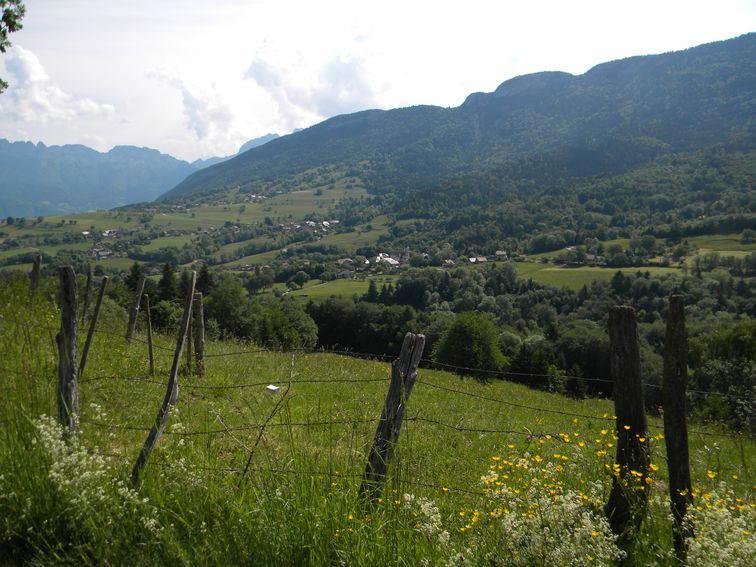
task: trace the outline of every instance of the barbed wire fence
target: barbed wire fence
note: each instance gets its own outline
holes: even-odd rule
[[[161,434],[182,439],[220,438],[233,449],[229,454],[245,457],[246,465],[223,462],[196,466],[211,475],[229,475],[242,480],[249,471],[286,475],[325,476],[350,480],[362,479],[360,494],[370,500],[380,497],[382,484],[387,480],[392,455],[403,420],[405,428],[420,427],[466,435],[520,436],[525,439],[569,442],[559,431],[534,431],[527,428],[481,427],[462,421],[447,420],[424,414],[419,407],[404,417],[410,392],[419,368],[494,378],[513,379],[520,382],[535,381],[542,382],[550,374],[509,372],[446,364],[422,356],[422,349],[411,355],[413,363],[400,373],[392,372],[392,378],[329,378],[293,376],[294,357],[322,355],[351,357],[381,362],[393,360],[392,369],[407,355],[404,347],[398,359],[382,353],[355,352],[350,350],[299,348],[282,351],[252,346],[227,352],[205,352],[204,348],[195,350],[195,355],[202,353],[202,361],[194,366],[204,370],[203,374],[193,373],[191,356],[182,367],[180,361],[184,344],[189,344],[193,337],[179,335],[176,348],[166,347],[153,341],[150,333],[147,340],[135,335],[139,306],[138,297],[133,304],[127,335],[96,328],[97,316],[91,318],[89,337],[96,335],[112,343],[117,341],[132,353],[131,343],[144,344],[162,353],[173,353],[173,365],[164,402],[157,419],[131,423],[120,423],[87,417],[71,420],[71,413],[79,414],[77,397],[64,399],[62,405],[66,409],[64,426],[71,428],[73,423],[108,432],[120,431],[153,436],[156,429]],[[287,430],[289,440],[293,439],[292,431],[319,428],[341,428],[360,435],[364,441],[370,433],[370,428],[378,426],[371,449],[362,443],[357,451],[363,458],[370,452],[364,473],[327,470],[312,470],[295,467],[275,466],[264,467],[251,461],[264,436],[277,429]],[[343,383],[376,385],[382,382],[390,386],[384,411],[379,417],[294,419],[289,416],[274,420],[293,386],[312,385],[336,387]],[[472,388],[454,387],[424,375],[415,382],[425,389],[440,392],[453,398],[470,398],[509,410],[515,409],[527,412],[535,418],[548,414],[572,419],[582,419],[615,425],[614,439],[619,440],[616,459],[621,460],[620,444],[638,443],[624,433],[628,419],[617,406],[616,415],[596,415],[534,405],[490,395],[486,390],[484,382],[476,382],[480,387]],[[266,379],[217,384],[212,383],[212,361],[227,358],[237,359],[278,353],[292,358],[292,369],[287,386],[283,393]],[[252,420],[242,411],[215,414],[216,427],[194,427],[191,411],[208,413],[207,408],[201,408],[203,394],[250,390],[277,392],[279,396],[267,417],[262,420]],[[107,390],[110,384],[141,386],[128,395],[154,401],[157,393],[140,387],[146,385],[165,388],[167,384],[151,375],[97,374],[97,369],[78,379],[75,364],[67,364],[66,377],[61,372],[60,383],[73,384],[86,395],[100,388]],[[459,486],[448,486],[417,479],[417,470],[414,475],[401,474],[401,484],[479,496],[482,492]],[[731,432],[718,432],[684,428],[687,451],[687,433],[703,437],[755,441],[753,436]],[[713,391],[691,390],[692,394],[756,401],[749,396],[733,396]],[[76,329],[62,326],[58,341],[77,343]],[[75,301],[63,305],[62,321],[76,321]],[[571,379],[616,385],[618,380],[598,377],[564,376]],[[179,427],[166,427],[173,410],[184,407]],[[119,460],[127,461],[131,458],[122,452],[105,451],[100,454]],[[650,429],[670,429],[652,424],[646,426],[644,416],[642,425],[631,428],[644,434]],[[185,303],[184,322],[191,321],[193,294]],[[622,462],[630,470],[647,470],[648,463]],[[21,376],[21,370],[0,367],[5,374]],[[169,468],[175,466],[169,460],[160,459],[155,466]],[[663,388],[664,385],[641,383],[637,372],[638,387]],[[642,394],[636,401],[636,411],[644,412]],[[178,381],[186,398],[178,404]],[[149,454],[139,457],[143,462],[134,469],[146,467]],[[38,326],[52,336],[50,323]],[[371,462],[372,451],[380,452]],[[202,327],[203,321],[199,320],[196,327]],[[59,403],[65,395],[59,392]]]

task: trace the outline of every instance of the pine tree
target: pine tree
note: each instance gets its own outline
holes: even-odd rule
[[[143,273],[142,266],[136,261],[132,266],[128,275],[124,279],[124,283],[132,292],[136,291],[139,281]]]
[[[375,281],[371,279],[369,285],[367,293],[365,297],[365,301],[369,302],[374,303],[378,301],[379,295]]]
[[[196,289],[204,295],[207,295],[212,289],[214,284],[212,275],[208,268],[207,264],[203,263],[199,271],[196,283]]]
[[[162,276],[157,285],[158,294],[159,300],[172,301],[178,297],[178,284],[175,273],[169,263],[166,263],[163,268],[162,272]]]
[[[180,291],[180,296],[185,299],[190,290],[191,283],[191,274],[189,270],[184,270],[181,272],[180,285],[179,283]]]

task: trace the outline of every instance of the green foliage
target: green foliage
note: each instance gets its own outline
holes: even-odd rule
[[[700,336],[693,341],[690,365],[694,368],[691,389],[701,392],[712,391],[716,393],[709,395],[697,393],[692,394],[694,408],[702,419],[725,423],[736,428],[756,433],[756,319],[745,319],[732,326],[718,329],[711,333]]]
[[[179,297],[178,281],[171,265],[167,263],[163,267],[161,279],[157,283],[158,299],[169,302],[174,300]]]
[[[464,368],[500,371],[509,363],[500,350],[498,343],[498,334],[497,330],[489,318],[482,314],[474,312],[466,312],[457,315],[435,348],[432,357],[439,362]],[[468,373],[464,369],[460,373]]]
[[[8,35],[23,28],[21,21],[24,17],[26,9],[23,0],[0,0],[0,52],[5,53],[7,49],[11,44],[9,40]],[[0,94],[8,87],[8,83],[0,78]]]
[[[226,337],[237,337],[250,340],[267,347],[276,348],[313,347],[317,340],[317,328],[314,322],[303,310],[302,306],[294,301],[276,300],[258,301],[250,298],[241,281],[233,275],[222,274],[217,279],[205,303],[205,316],[216,321],[219,329]]]
[[[203,262],[198,273],[197,277],[196,286],[196,290],[206,296],[212,289],[214,285],[214,279],[208,267],[207,263]]]
[[[144,272],[141,264],[135,261],[132,265],[128,274],[124,279],[124,283],[131,292],[136,292],[139,280],[144,274]]]

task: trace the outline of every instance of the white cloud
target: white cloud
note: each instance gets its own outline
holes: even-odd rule
[[[309,121],[381,106],[378,100],[377,93],[363,60],[357,57],[334,56],[319,65],[313,74],[313,65],[304,61],[288,62],[284,65],[277,65],[258,55],[251,63],[245,74],[245,78],[251,79],[270,96],[277,106],[280,116],[287,128],[295,128]]]
[[[380,2],[275,0],[134,0],[124,3],[84,0],[35,0],[13,42],[32,52],[13,49],[0,58],[0,75],[12,83],[0,99],[0,136],[56,143],[88,143],[86,135],[97,135],[109,145],[130,144],[154,147],[185,159],[233,153],[245,140],[271,132],[283,134],[338,114],[372,108],[390,108],[415,104],[460,105],[470,92],[494,90],[501,82],[520,74],[549,70],[582,73],[600,62],[629,56],[670,51],[735,36],[756,29],[755,0],[635,0],[631,2],[536,0],[528,2],[493,2],[489,0],[450,2],[387,0]],[[152,68],[173,70],[147,73]]]
[[[162,68],[148,71],[147,76],[162,82],[175,88],[180,92],[186,126],[199,141],[210,142],[224,141],[239,138],[231,132],[235,121],[235,116],[229,105],[223,99],[217,88],[213,85],[209,88],[190,83],[180,77],[177,71]]]
[[[63,90],[48,74],[36,55],[23,47],[15,46],[9,53],[4,65],[10,75],[9,79],[10,87],[0,101],[0,111],[11,121],[30,123],[47,123],[94,117],[107,118],[115,113],[114,105],[101,103],[86,97],[79,97]]]

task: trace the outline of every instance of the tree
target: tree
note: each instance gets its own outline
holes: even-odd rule
[[[136,261],[132,266],[128,275],[124,279],[125,284],[132,292],[136,291],[138,283],[143,273],[142,266]]]
[[[24,17],[26,8],[22,0],[0,0],[0,9],[1,13],[0,22],[0,52],[5,53],[7,48],[11,45],[8,35],[21,29],[22,27],[21,21]],[[0,78],[0,94],[8,87],[8,83]]]
[[[179,294],[177,278],[173,269],[169,263],[166,263],[163,268],[162,272],[162,276],[157,285],[158,296],[160,300],[169,301],[169,302],[177,298]]]
[[[204,295],[206,296],[212,289],[213,285],[213,278],[206,263],[203,263],[198,273],[196,285],[196,289]]]
[[[187,294],[189,293],[189,289],[191,284],[191,271],[184,269],[186,270],[182,270],[179,285],[180,298],[186,298]]]
[[[447,364],[467,368],[498,371],[503,369],[509,361],[501,352],[498,342],[498,332],[492,321],[482,314],[475,312],[466,312],[457,315],[439,342],[433,354],[435,360]],[[482,377],[486,377],[485,373],[481,373]]]
[[[377,302],[379,296],[375,280],[371,279],[369,282],[369,285],[367,293],[364,300],[373,303]]]

